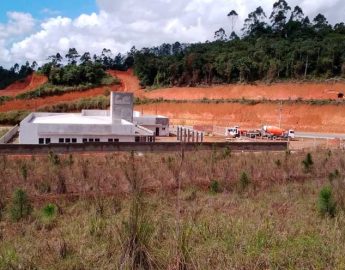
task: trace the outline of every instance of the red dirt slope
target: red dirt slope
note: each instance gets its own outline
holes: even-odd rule
[[[3,90],[0,90],[0,96],[15,96],[19,94],[23,93],[27,91],[33,90],[46,83],[48,80],[45,76],[34,73],[35,74],[30,75],[25,79],[23,81],[19,81],[12,84]]]
[[[258,100],[263,99],[279,100],[296,99],[300,98],[305,99],[337,99],[338,93],[340,92],[344,93],[345,89],[345,83],[277,83],[270,85],[261,84],[255,85],[226,85],[206,87],[197,87],[193,88],[189,87],[178,87],[154,90],[150,92],[145,92],[145,97],[150,98],[161,98],[173,100],[194,100],[206,98],[211,99],[240,99],[242,98]]]
[[[32,110],[34,111],[40,107],[45,106],[53,105],[62,102],[66,102],[94,96],[103,95],[106,90],[115,91],[119,91],[120,86],[103,86],[105,87],[100,87],[80,92],[72,92],[64,94],[64,95],[48,97],[41,98],[28,100],[12,100],[7,102],[0,106],[0,112],[3,112],[15,110]]]
[[[159,114],[168,116],[173,124],[196,125],[209,125],[230,126],[239,125],[245,128],[258,128],[263,124],[278,125],[279,121],[279,112],[280,106],[276,104],[267,104],[247,105],[236,103],[227,104],[225,103],[218,104],[196,103],[162,103],[158,104],[153,104],[136,106],[136,110],[141,111],[145,114]],[[282,127],[287,128],[293,128],[299,131],[321,132],[328,133],[345,133],[345,106],[329,105],[318,106],[314,105],[294,104],[296,105],[284,105],[282,109]]]
[[[121,81],[122,90],[126,92],[132,92],[138,97],[142,97],[146,94],[145,93],[141,88],[139,84],[139,79],[134,75],[133,70],[123,71],[118,71],[110,70],[107,72],[111,75],[116,77],[120,79]]]

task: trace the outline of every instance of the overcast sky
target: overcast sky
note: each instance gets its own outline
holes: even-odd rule
[[[193,42],[213,40],[214,32],[222,26],[229,33],[232,25],[226,15],[232,9],[236,10],[239,15],[235,28],[239,32],[248,13],[254,10],[257,6],[261,5],[269,17],[274,1],[268,0],[257,1],[249,0],[95,0],[61,0],[57,1],[25,0],[9,1],[5,4],[0,2],[0,65],[8,67],[16,62],[21,63],[35,60],[41,63],[46,60],[48,56],[59,52],[63,54],[71,47],[76,47],[80,53],[87,51],[94,53],[100,53],[103,48],[109,48],[115,53],[128,51],[134,45],[138,48],[158,45],[164,42]],[[297,4],[302,7],[304,13],[312,19],[318,13],[324,14],[332,24],[345,20],[345,0],[290,0],[289,3],[292,8]]]

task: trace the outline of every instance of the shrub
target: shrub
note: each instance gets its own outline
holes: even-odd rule
[[[220,192],[220,185],[218,181],[217,180],[213,180],[210,184],[209,189],[212,194],[215,194]]]
[[[56,166],[59,165],[60,165],[60,160],[59,156],[52,151],[50,151],[49,154],[49,159],[51,164]]]
[[[30,112],[26,111],[10,111],[6,112],[1,112],[0,115],[0,125],[15,125],[20,123],[25,117],[29,115]]]
[[[10,212],[12,220],[17,221],[21,220],[21,219],[25,218],[31,214],[32,208],[27,195],[25,191],[21,189],[17,189],[13,194],[12,199],[12,206],[11,204]]]
[[[246,172],[242,172],[242,173],[239,180],[240,190],[243,191],[249,186],[251,182],[249,177]]]
[[[333,197],[333,195],[331,187],[328,186],[323,188],[322,189],[319,194],[318,205],[318,209],[321,215],[324,216],[334,217],[336,213],[336,203]]]
[[[51,229],[53,224],[56,219],[58,212],[58,208],[55,204],[49,203],[42,208],[41,213],[41,219],[43,223],[47,229]]]
[[[20,173],[24,181],[26,181],[28,176],[28,168],[26,163],[24,162],[23,161],[20,165],[19,170],[20,168]]]
[[[312,157],[311,153],[308,153],[306,157],[302,162],[302,163],[304,167],[305,172],[310,172],[312,169],[314,163]]]

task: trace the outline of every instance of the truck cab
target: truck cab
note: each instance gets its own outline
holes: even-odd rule
[[[226,128],[225,136],[231,137],[234,138],[240,137],[239,126],[235,126],[235,127]]]
[[[288,130],[287,134],[287,138],[294,139],[295,137],[295,131],[291,129],[289,130]]]

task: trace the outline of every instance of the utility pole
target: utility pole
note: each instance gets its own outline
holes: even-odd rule
[[[282,113],[282,104],[283,106],[282,101],[280,101],[279,116],[279,128],[281,128]]]

